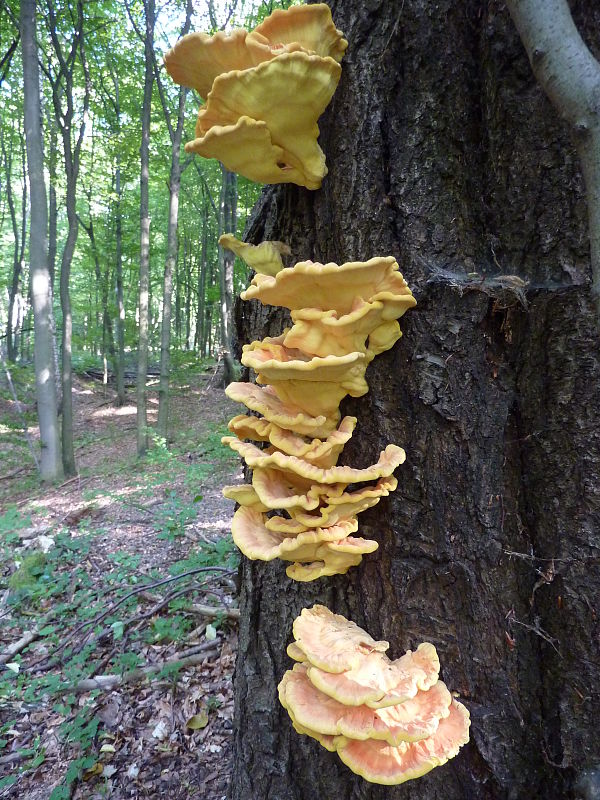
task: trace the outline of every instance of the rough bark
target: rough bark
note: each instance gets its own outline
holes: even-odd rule
[[[596,797],[600,750],[595,721],[600,713],[599,630],[595,607],[600,590],[598,526],[600,522],[600,367],[582,175],[568,131],[535,81],[507,10],[500,2],[407,0],[401,3],[339,1],[331,3],[335,21],[350,41],[340,86],[319,127],[330,173],[318,192],[285,186],[267,188],[249,226],[247,240],[277,239],[289,242],[296,260],[345,261],[394,254],[419,303],[401,322],[404,334],[393,350],[376,358],[368,371],[369,395],[342,403],[342,411],[358,416],[358,428],[343,453],[342,462],[364,467],[390,441],[405,447],[408,461],[398,470],[399,490],[359,518],[361,535],[378,539],[381,548],[345,576],[293,585],[280,564],[242,561],[240,651],[236,673],[236,736],[231,800],[301,800],[312,797],[354,800],[503,800]],[[433,641],[441,657],[443,678],[468,706],[472,717],[471,743],[451,763],[399,788],[367,784],[311,739],[297,735],[277,700],[276,685],[290,663],[285,653],[295,615],[317,600],[357,621],[375,637],[391,640],[393,657],[423,641]],[[241,342],[281,332],[282,313],[253,304],[238,304],[236,314]],[[600,46],[600,9],[590,0],[575,5],[575,22],[594,53]]]
[[[20,32],[22,45],[24,117],[31,204],[29,253],[32,303],[34,316],[34,353],[36,384],[36,398],[41,440],[40,473],[42,479],[50,481],[60,479],[62,472],[52,349],[51,309],[52,303],[52,292],[48,261],[47,221],[47,205],[44,172],[43,147],[35,18],[36,10],[35,0],[22,0],[20,6]]]
[[[581,161],[587,192],[592,280],[592,291],[595,299],[600,325],[600,64],[587,47],[575,25],[566,0],[508,0],[507,5],[526,49],[533,69],[540,84],[559,112],[571,124]]]

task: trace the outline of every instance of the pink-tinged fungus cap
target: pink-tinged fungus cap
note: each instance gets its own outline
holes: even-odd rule
[[[417,741],[429,737],[435,733],[441,720],[450,714],[451,695],[443,682],[439,681],[428,691],[420,691],[413,698],[395,706],[381,709],[372,709],[367,706],[345,705],[316,689],[307,677],[307,665],[297,663],[292,670],[285,673],[283,681],[285,705],[297,722],[322,734],[347,737],[355,740],[377,739],[397,747],[402,742]]]
[[[371,652],[385,652],[389,646],[388,642],[375,640],[361,628],[341,615],[335,614],[323,605],[316,605],[309,609],[304,609],[294,622],[293,631],[297,646],[303,650],[311,663],[321,669],[336,673],[343,672],[357,666],[365,655]]]
[[[434,768],[442,765],[457,754],[462,746],[468,742],[470,721],[469,713],[463,705],[453,699],[449,715],[440,721],[437,731],[430,737],[413,743],[404,743],[395,748],[385,742],[372,739],[361,741],[350,739],[338,739],[336,743],[339,757],[351,770],[370,782],[386,785],[396,785],[422,776]]]
[[[335,674],[313,665],[309,668],[308,677],[316,688],[345,705],[366,705],[372,708],[380,708],[397,705],[415,696],[419,690],[426,691],[438,681],[440,664],[435,647],[429,643],[421,643],[415,652],[409,650],[397,660],[391,661],[385,654],[377,652],[366,654],[354,668]]]

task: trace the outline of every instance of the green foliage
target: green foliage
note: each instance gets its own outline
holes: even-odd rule
[[[108,555],[110,567],[97,574],[90,561],[106,533],[102,526],[89,521],[75,532],[66,529],[53,531],[55,546],[46,554],[24,549],[18,531],[32,524],[29,515],[10,505],[0,516],[0,593],[9,588],[8,605],[10,616],[0,617],[0,633],[5,640],[17,640],[23,631],[37,627],[40,639],[12,659],[16,668],[0,671],[0,707],[50,702],[54,712],[62,717],[58,736],[71,761],[67,771],[52,797],[67,797],[74,784],[99,761],[98,745],[103,733],[92,698],[81,706],[81,695],[72,691],[74,684],[97,673],[124,674],[144,664],[147,646],[177,646],[197,624],[197,615],[190,610],[194,602],[206,602],[202,589],[204,579],[213,580],[220,570],[236,570],[239,554],[230,537],[186,546],[184,556],[173,561],[168,568],[140,573],[140,554],[119,550]],[[226,429],[222,424],[206,425],[200,438],[185,431],[168,451],[163,442],[155,438],[148,460],[136,470],[130,469],[131,491],[126,493],[88,492],[88,501],[101,497],[122,508],[149,508],[149,529],[169,543],[178,543],[202,505],[201,486],[208,475],[220,469],[229,470],[237,457],[219,443]],[[42,743],[32,742],[17,770],[31,770],[45,761]],[[149,601],[140,599],[145,590],[169,600],[160,610],[143,618],[140,623],[132,623],[148,610]],[[10,717],[0,718],[0,755],[8,740],[6,734],[12,727]],[[156,675],[153,679],[174,679],[180,667],[175,663]],[[206,631],[208,640],[226,620],[214,619]],[[49,660],[40,671],[28,667],[40,659],[45,652]],[[107,664],[102,661],[109,650],[115,651]],[[11,783],[2,779],[0,791]]]
[[[10,577],[8,581],[8,587],[14,592],[20,590],[33,589],[40,580],[47,579],[46,570],[46,557],[44,553],[40,551],[34,551],[25,556],[18,564],[18,568]]]

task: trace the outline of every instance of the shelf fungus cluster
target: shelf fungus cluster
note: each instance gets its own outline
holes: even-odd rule
[[[279,685],[279,697],[297,732],[315,738],[328,750],[336,753],[350,769],[370,782],[389,785],[399,784],[421,776],[451,759],[468,740],[470,720],[468,710],[452,696],[444,683],[438,679],[440,665],[434,645],[425,642],[393,662],[386,656],[388,642],[376,641],[354,623],[320,605],[304,609],[293,625],[294,642],[288,646],[288,655],[298,663],[285,673]]]
[[[276,10],[251,32],[241,29],[210,35],[198,32],[185,35],[165,57],[166,69],[176,83],[195,89],[204,101],[199,112],[194,139],[186,144],[185,149],[208,158],[217,158],[229,169],[255,181],[266,183],[293,183],[317,190],[327,172],[324,155],[317,142],[319,131],[317,121],[331,100],[340,78],[340,63],[348,43],[333,23],[329,7],[324,4],[294,6],[286,10]]]
[[[377,354],[391,347],[401,335],[397,319],[416,303],[392,256],[345,264],[302,262],[286,269],[281,258],[285,245],[266,242],[257,246],[247,245],[223,236],[220,243],[235,250],[258,271],[242,297],[290,309],[293,326],[277,336],[243,346],[242,363],[256,371],[258,384],[234,382],[227,387],[226,394],[260,416],[238,415],[228,424],[232,435],[222,440],[240,455],[253,472],[252,484],[224,488],[225,495],[240,504],[232,523],[233,540],[248,558],[268,561],[277,558],[292,562],[287,569],[288,576],[301,582],[345,572],[378,547],[375,541],[355,536],[358,526],[357,516],[396,488],[397,481],[392,472],[406,459],[403,449],[393,444],[387,446],[375,464],[362,469],[336,464],[358,421],[349,415],[340,420],[339,403],[347,394],[357,397],[369,391],[364,375],[368,364]]]

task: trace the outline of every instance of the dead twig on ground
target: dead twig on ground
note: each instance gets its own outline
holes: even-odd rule
[[[181,654],[177,654],[171,658],[158,664],[134,669],[121,675],[99,675],[93,678],[81,680],[74,685],[65,686],[65,691],[84,692],[100,689],[105,691],[112,690],[116,687],[150,677],[166,669],[183,669],[187,667],[199,665],[219,654],[218,648],[211,642],[212,648],[186,657],[181,657]]]
[[[9,645],[5,652],[0,654],[0,664],[6,664],[12,658],[26,648],[30,644],[39,638],[40,634],[36,628],[31,631],[26,631],[20,639],[11,645]]]
[[[92,619],[83,622],[67,635],[52,653],[48,654],[30,666],[28,670],[40,669],[41,664],[53,659],[44,669],[45,671],[58,663],[57,656],[74,638],[78,634],[87,627],[97,625],[132,597],[136,596],[149,589],[168,584],[204,572],[212,572],[231,573],[230,569],[223,567],[212,566],[214,567],[200,567],[189,570],[176,575],[136,587],[119,599],[108,606],[103,612]]]

